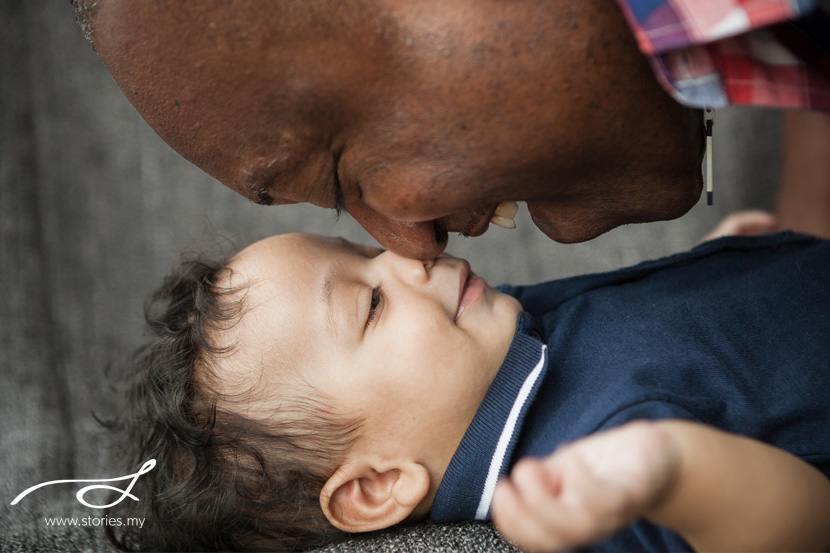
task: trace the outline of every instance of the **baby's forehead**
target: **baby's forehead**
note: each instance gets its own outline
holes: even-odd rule
[[[312,324],[311,318],[322,309],[317,307],[320,298],[325,296],[325,279],[337,267],[339,271],[356,261],[377,256],[383,250],[354,243],[344,239],[305,234],[282,234],[263,239],[247,247],[234,256],[228,264],[227,276],[223,286],[239,291],[240,296],[244,298],[243,316],[231,334],[241,343],[257,342],[256,336],[275,328],[308,326]]]
[[[336,243],[330,239],[308,235],[277,235],[259,241],[243,249],[230,260],[226,278],[222,286],[233,291],[233,296],[242,302],[241,316],[215,336],[219,346],[230,352],[216,363],[216,375],[220,385],[228,392],[240,393],[253,387],[267,386],[277,374],[284,377],[282,367],[286,358],[292,359],[295,367],[315,345],[306,338],[315,335],[315,314],[314,305],[316,276],[323,267],[326,251],[331,252]]]
[[[228,264],[229,271],[223,286],[237,291],[244,303],[240,319],[223,336],[223,341],[235,344],[234,361],[253,358],[267,358],[311,346],[298,337],[316,335],[316,305],[321,294],[323,278],[333,263],[339,265],[352,255],[371,256],[378,249],[356,244],[344,239],[306,234],[282,234],[269,237],[252,244],[235,255]]]
[[[258,241],[248,246],[235,255],[228,265],[232,273],[233,284],[240,285],[253,282],[270,275],[276,270],[291,270],[292,266],[306,266],[324,262],[336,254],[353,253],[369,256],[377,255],[382,249],[355,243],[340,237],[330,237],[301,233],[290,233],[271,236]]]

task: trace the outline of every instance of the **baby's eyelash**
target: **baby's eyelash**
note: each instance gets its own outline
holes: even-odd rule
[[[377,309],[382,301],[383,297],[381,293],[381,284],[377,284],[372,290],[369,313],[366,324],[367,328],[375,321],[377,313]]]

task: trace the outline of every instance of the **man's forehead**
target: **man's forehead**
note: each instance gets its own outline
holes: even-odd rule
[[[90,24],[91,35],[99,55],[124,92],[149,123],[179,153],[240,194],[260,203],[287,203],[301,201],[293,185],[272,189],[267,185],[278,176],[288,182],[306,182],[309,196],[327,172],[318,165],[297,175],[307,165],[310,149],[318,146],[317,125],[304,125],[312,112],[335,101],[327,98],[336,93],[343,64],[335,60],[352,52],[329,33],[317,30],[321,0],[187,1],[132,2],[125,0],[99,0]],[[331,120],[326,112],[317,119]],[[340,8],[332,12],[339,18]]]

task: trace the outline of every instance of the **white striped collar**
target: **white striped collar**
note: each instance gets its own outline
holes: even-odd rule
[[[505,360],[456,451],[442,479],[429,518],[437,522],[450,522],[462,520],[485,520],[489,518],[490,503],[498,478],[506,473],[526,414],[534,399],[548,367],[546,346],[527,332],[532,327],[532,317],[526,313],[521,313],[517,325],[517,331]]]

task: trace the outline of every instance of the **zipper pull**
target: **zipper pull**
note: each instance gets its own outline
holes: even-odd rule
[[[707,197],[707,205],[713,205],[713,175],[712,150],[713,130],[715,114],[714,108],[710,107],[704,108],[704,118],[706,142],[706,174],[705,178]]]

